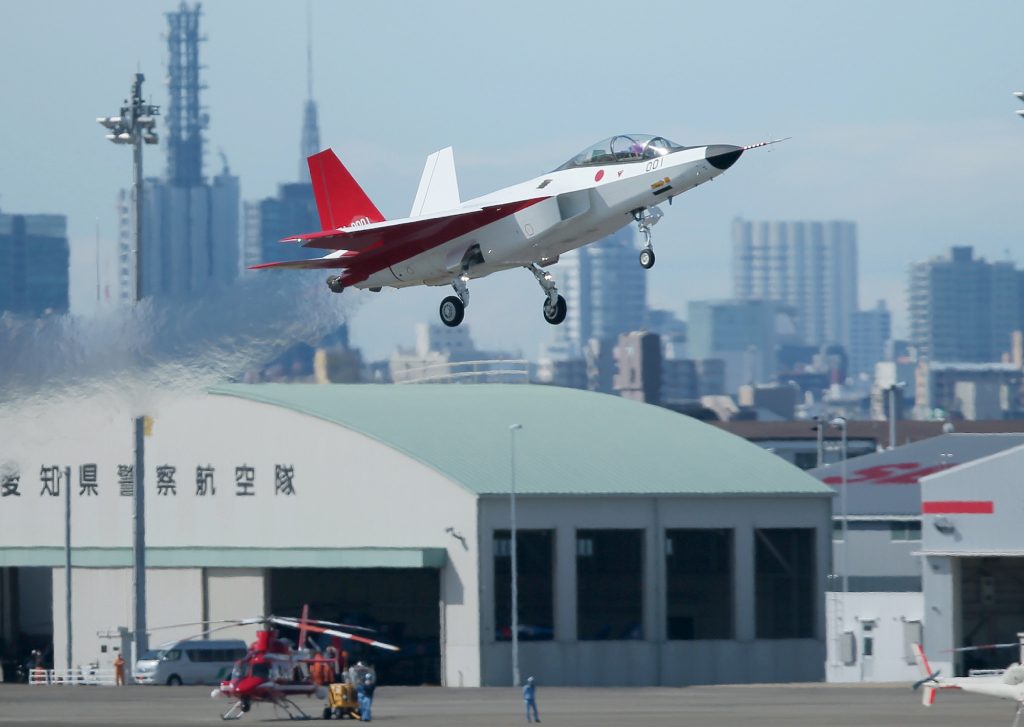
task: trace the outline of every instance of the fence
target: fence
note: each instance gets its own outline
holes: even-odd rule
[[[79,667],[65,670],[35,668],[31,669],[29,675],[29,685],[70,686],[115,686],[115,669],[102,669],[90,667]]]

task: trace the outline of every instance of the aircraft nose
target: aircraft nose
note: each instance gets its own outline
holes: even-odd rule
[[[733,165],[738,159],[744,151],[742,147],[731,145],[709,145],[706,149],[705,157],[708,162],[716,168],[724,171]]]

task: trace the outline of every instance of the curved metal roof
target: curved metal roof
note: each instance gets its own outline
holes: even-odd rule
[[[483,495],[510,492],[510,424],[523,425],[515,434],[517,491],[524,494],[565,495],[594,494],[797,495],[833,496],[830,488],[768,451],[714,427],[662,408],[608,395],[565,388],[533,385],[400,385],[234,384],[215,387],[210,393],[265,403],[324,419],[377,440],[433,468],[473,492]]]

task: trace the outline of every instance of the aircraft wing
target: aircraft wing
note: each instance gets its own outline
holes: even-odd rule
[[[360,282],[379,270],[427,251],[498,220],[502,219],[541,201],[547,197],[539,197],[525,200],[418,217],[306,234],[286,238],[281,242],[299,242],[304,247],[332,250],[333,254],[318,259],[261,264],[250,268],[347,269],[342,281],[346,286]]]

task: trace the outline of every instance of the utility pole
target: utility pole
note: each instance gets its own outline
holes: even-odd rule
[[[510,540],[511,572],[511,627],[513,686],[518,688],[521,684],[519,665],[518,622],[518,580],[517,547],[516,494],[515,445],[515,433],[523,428],[521,424],[513,424],[509,426],[510,436]]]
[[[133,198],[135,277],[135,303],[141,302],[143,295],[143,165],[142,144],[157,144],[158,137],[155,131],[155,116],[159,115],[159,106],[146,103],[142,96],[143,73],[135,73],[130,99],[126,99],[119,116],[97,118],[98,123],[111,131],[105,137],[114,144],[133,144]],[[133,419],[134,480],[133,485],[132,547],[133,555],[132,581],[133,585],[133,663],[147,650],[145,544],[144,455],[145,417],[140,416]]]

